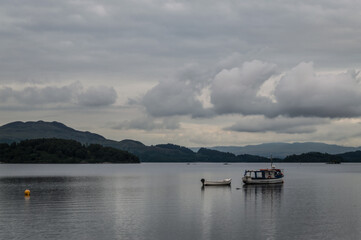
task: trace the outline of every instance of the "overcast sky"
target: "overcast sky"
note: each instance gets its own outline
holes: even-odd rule
[[[15,121],[59,121],[75,129],[97,133],[114,140],[131,139],[138,140],[146,144],[172,143],[187,146],[243,145],[270,142],[298,142],[313,141],[361,147],[361,2],[348,0],[301,1],[279,0],[214,1],[210,0],[184,1],[150,0],[111,0],[107,1],[77,0],[50,1],[46,0],[2,0],[0,7],[0,125]]]

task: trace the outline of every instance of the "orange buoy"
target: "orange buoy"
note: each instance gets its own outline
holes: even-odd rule
[[[30,196],[30,190],[26,189],[24,193],[26,197],[27,196]]]

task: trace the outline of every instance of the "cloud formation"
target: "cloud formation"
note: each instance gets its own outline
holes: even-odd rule
[[[196,98],[197,94],[192,85],[182,81],[165,81],[167,82],[162,82],[147,92],[143,98],[142,103],[145,107],[147,111],[151,116],[158,117],[163,117],[181,115],[190,115],[195,117],[199,117],[207,115],[208,111],[204,109],[202,103]]]
[[[179,129],[180,125],[178,121],[176,119],[172,118],[165,118],[161,120],[159,119],[155,119],[151,117],[147,116],[143,117],[142,117],[131,120],[127,120],[120,123],[114,126],[113,129],[132,129],[149,131],[157,129],[166,129],[170,130]]]
[[[76,83],[61,87],[49,86],[40,86],[28,87],[21,89],[14,89],[10,87],[6,87],[0,88],[0,100],[2,101],[1,105],[7,105],[35,107],[44,106],[53,106],[57,105],[66,106],[77,105],[91,107],[108,106],[114,104],[117,98],[117,95],[113,87],[97,86],[99,87],[89,87],[84,90],[82,85],[79,83]]]
[[[106,106],[114,104],[117,98],[117,94],[113,87],[99,86],[97,87],[90,87],[83,92],[79,93],[78,96],[78,103],[85,106],[94,107]]]
[[[197,61],[213,64],[225,55],[240,51],[243,62],[256,58],[275,63],[284,67],[291,67],[302,61],[312,60],[325,67],[339,67],[358,66],[360,62],[359,56],[361,52],[359,46],[361,31],[359,27],[361,3],[350,1],[321,1],[316,3],[311,1],[299,3],[282,0],[273,3],[263,0],[257,2],[247,1],[238,2],[230,1],[169,1],[165,0],[143,1],[132,1],[128,0],[100,2],[95,0],[83,1],[66,0],[62,1],[51,1],[35,0],[30,2],[22,1],[22,7],[15,1],[1,1],[2,19],[0,45],[1,56],[0,73],[0,81],[29,81],[36,78],[47,81],[55,76],[59,79],[65,79],[70,75],[77,74],[89,76],[89,73],[100,73],[105,76],[114,73],[124,76],[132,76],[137,79],[146,78],[152,75],[152,80],[166,72],[170,72],[186,62]]]
[[[360,80],[357,72],[353,71],[337,74],[326,74],[320,75],[315,72],[312,63],[301,63],[285,74],[277,85],[274,92],[277,103],[275,113],[292,117],[301,116],[339,118],[346,117],[357,117],[361,116],[361,89]]]
[[[223,143],[222,129],[227,125],[235,138],[228,138],[229,144],[240,139],[237,131],[254,131],[253,135],[263,131],[281,132],[282,124],[288,133],[293,132],[319,134],[320,127],[317,123],[321,117],[326,121],[350,120],[361,116],[360,75],[355,71],[334,74],[342,69],[360,68],[361,2],[328,0],[302,2],[281,0],[271,2],[267,0],[221,1],[212,0],[186,1],[161,0],[119,1],[71,0],[55,1],[33,0],[29,1],[0,1],[1,22],[0,31],[0,107],[2,111],[9,110],[9,114],[1,114],[3,123],[18,120],[19,116],[29,118],[60,116],[83,127],[85,117],[93,129],[98,129],[104,119],[118,119],[123,134],[128,129],[162,129],[177,128],[178,121],[171,123],[174,116],[182,120],[182,130],[189,123],[189,130],[183,139],[192,139],[196,128],[204,124],[196,138],[203,136],[204,140],[211,142],[218,136],[218,143]],[[137,99],[125,108],[112,111],[106,108],[128,99]],[[253,125],[253,120],[261,126],[246,127],[244,120],[233,124],[234,119],[251,119],[249,125]],[[13,108],[38,110],[14,113]],[[148,114],[145,121],[137,118],[140,114]],[[149,134],[149,142],[154,141],[158,136]],[[83,84],[76,86],[67,83],[78,81]],[[213,127],[213,135],[206,134]],[[139,140],[144,139],[144,134],[139,134]],[[117,136],[114,132],[112,128],[108,133]],[[95,107],[98,111],[85,111]],[[74,115],[75,111],[79,116],[77,121]],[[296,138],[295,133],[288,140]]]
[[[224,69],[214,75],[213,81],[195,79],[196,74],[184,79],[162,82],[147,92],[143,99],[143,103],[148,113],[154,116],[163,116],[184,115],[210,117],[220,115],[239,114],[244,116],[257,115],[273,118],[279,116],[296,117],[348,118],[361,116],[361,80],[358,72],[352,70],[341,73],[318,74],[314,69],[312,62],[302,62],[290,70],[280,74],[275,64],[255,60],[250,62],[244,62],[242,66],[229,69]],[[202,87],[209,89],[211,107],[206,109],[197,97],[201,91]],[[261,94],[263,86],[275,76],[279,76],[280,80],[270,84],[268,91],[273,95]]]
[[[216,75],[211,87],[211,102],[214,106],[214,110],[219,114],[224,114],[237,113],[245,115],[265,114],[271,111],[273,106],[271,99],[263,96],[259,96],[258,93],[261,87],[272,75],[276,74],[276,66],[273,64],[263,62],[255,60],[251,62],[246,62],[240,67],[233,68],[229,70],[225,69]]]
[[[252,133],[261,132],[271,132],[293,134],[299,134],[312,133],[316,132],[318,125],[324,125],[330,123],[330,120],[326,119],[318,118],[291,118],[279,117],[271,119],[262,117],[256,117],[245,117],[235,123],[231,126],[225,128],[225,130],[241,132],[254,132]]]

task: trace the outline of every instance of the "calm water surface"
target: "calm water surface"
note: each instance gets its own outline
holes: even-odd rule
[[[344,164],[338,165],[316,164],[277,164],[285,170],[285,181],[284,185],[243,186],[240,179],[245,169],[256,169],[264,167],[268,164],[247,164],[243,163],[224,165],[220,163],[179,164],[163,163],[142,164],[134,165],[116,165],[112,164],[84,165],[0,165],[0,239],[194,239],[361,239],[361,164]],[[233,178],[232,187],[201,187],[200,178],[213,179]],[[31,198],[25,198],[23,192],[27,188],[31,190]]]

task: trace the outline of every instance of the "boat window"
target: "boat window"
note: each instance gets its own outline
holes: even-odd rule
[[[256,172],[256,178],[263,178],[263,173],[261,172]]]

